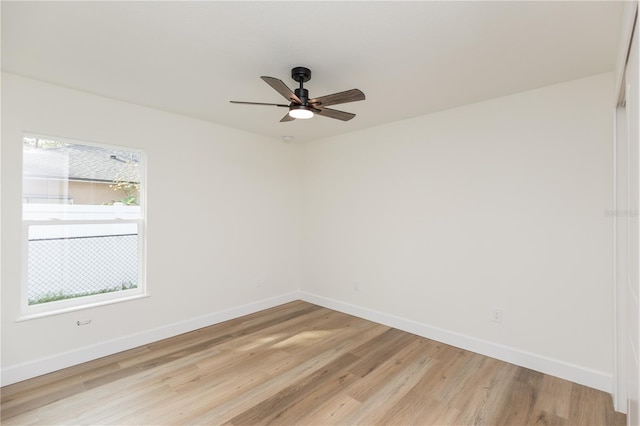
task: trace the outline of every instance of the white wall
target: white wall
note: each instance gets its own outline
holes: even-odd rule
[[[610,391],[613,360],[612,321],[612,218],[605,215],[612,201],[612,74],[605,74],[398,122],[308,144],[304,149],[303,290],[306,299],[392,324],[506,360]],[[503,324],[491,322],[491,309],[503,309]]]
[[[166,336],[296,298],[298,288],[306,300],[350,312],[601,389],[610,390],[612,369],[612,218],[604,216],[612,200],[612,74],[604,74],[310,143],[300,149],[273,140],[207,123],[9,75],[2,79],[2,384]],[[150,298],[18,323],[21,190],[21,137],[23,131],[145,149],[149,160],[148,279]],[[492,308],[503,309],[503,324],[490,322]],[[77,327],[76,319],[92,318],[90,326]]]
[[[210,323],[293,299],[299,286],[300,198],[299,149],[279,141],[172,114],[141,107],[3,73],[2,79],[2,379],[4,384]],[[148,212],[147,281],[151,297],[77,312],[19,322],[21,221],[21,157],[23,131],[87,141],[144,149],[148,160]],[[92,318],[90,326],[77,327],[76,320]]]

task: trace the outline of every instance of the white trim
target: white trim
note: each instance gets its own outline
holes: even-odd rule
[[[628,119],[625,106],[627,82],[627,61],[637,24],[638,0],[625,2],[622,17],[618,54],[615,66],[615,84],[614,88],[615,102],[613,121],[614,138],[613,151],[614,211],[627,211],[629,207],[628,179],[630,159],[628,155]],[[611,392],[613,401],[613,406],[616,411],[628,414],[628,369],[627,348],[628,344],[627,327],[626,300],[627,282],[629,278],[629,252],[630,236],[628,226],[629,217],[614,214],[613,229],[613,251],[614,307],[613,311],[614,337],[614,369]]]
[[[72,145],[87,146],[124,151],[139,154],[140,158],[139,165],[140,182],[139,195],[139,206],[118,208],[114,205],[108,207],[99,205],[43,206],[26,205],[22,202],[21,269],[20,313],[17,322],[57,314],[136,299],[150,296],[146,280],[146,232],[147,210],[146,206],[147,164],[146,151],[139,149],[85,141],[63,137],[47,136],[38,133],[22,132],[22,174],[24,175],[25,138],[54,140]],[[118,291],[39,304],[30,305],[28,300],[29,282],[28,260],[29,227],[77,225],[114,225],[135,223],[137,227],[137,285],[135,290]],[[24,187],[20,190],[24,197]]]
[[[210,314],[130,335],[118,338],[40,359],[4,368],[1,372],[1,386],[7,385],[96,359],[130,349],[188,332],[277,306],[300,299],[297,291],[287,294],[247,304]]]
[[[598,371],[491,342],[425,324],[419,322],[306,292],[292,292],[283,295],[270,298],[146,331],[73,350],[52,356],[4,368],[1,372],[1,385],[4,386],[72,366],[171,337],[253,313],[297,300],[301,300],[382,324],[457,347],[527,368],[607,392],[611,392],[613,376]]]
[[[627,59],[631,43],[638,6],[638,0],[625,2],[622,17],[620,36],[617,56],[615,66],[615,71],[614,102],[617,106],[621,102],[625,92],[625,72]]]
[[[619,412],[626,413],[627,409],[626,340],[627,335],[626,318],[626,300],[625,293],[628,277],[628,217],[625,215],[613,214],[613,285],[614,365],[612,396],[614,409]],[[614,112],[613,174],[614,186],[614,212],[628,211],[627,201],[627,152],[628,148],[626,110],[624,106],[616,106]]]
[[[98,295],[86,296],[81,299],[85,302],[81,304],[69,305],[59,304],[67,301],[50,302],[46,305],[62,306],[54,310],[49,306],[47,310],[31,313],[22,313],[15,321],[20,322],[25,321],[72,312],[113,304],[146,298],[152,295],[148,292],[139,292],[132,290],[123,290],[116,292],[120,297],[114,298],[110,293]],[[107,298],[103,296],[112,296]],[[79,299],[70,299],[74,301]]]
[[[613,380],[611,375],[554,359],[421,323],[419,322],[306,292],[292,292],[283,295],[270,298],[161,327],[44,358],[4,368],[1,373],[1,385],[4,386],[113,354],[202,328],[297,300],[301,300],[399,329],[404,331],[527,368],[607,392],[611,392]]]
[[[609,374],[533,353],[432,326],[408,319],[329,298],[306,292],[300,292],[301,300],[379,323],[460,348],[567,380],[610,393],[612,388],[612,376]]]

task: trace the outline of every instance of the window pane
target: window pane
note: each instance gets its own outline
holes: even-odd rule
[[[98,146],[81,142],[26,134],[23,138],[23,219],[26,225],[24,239],[26,257],[24,263],[26,272],[23,299],[27,302],[23,312],[39,313],[116,300],[143,293],[145,287],[143,274],[144,244],[141,231],[144,227],[142,210],[143,160],[141,152],[108,146]],[[48,305],[48,302],[67,301]]]
[[[88,218],[77,216],[84,211],[76,206],[101,206],[100,213],[113,216],[117,214],[124,215],[139,214],[141,174],[140,166],[141,156],[140,152],[81,144],[41,137],[23,137],[23,202],[25,219],[34,220],[53,218],[83,220]],[[96,213],[96,210],[89,209],[86,213]]]
[[[28,238],[28,304],[32,305],[98,294],[109,293],[138,288],[138,225],[134,223],[119,223],[115,224],[50,225],[29,225]]]

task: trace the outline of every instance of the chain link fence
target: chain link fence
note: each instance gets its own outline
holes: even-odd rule
[[[28,300],[30,305],[128,289],[137,287],[138,279],[138,234],[133,234],[119,235],[88,236],[76,237],[32,239],[28,241]]]

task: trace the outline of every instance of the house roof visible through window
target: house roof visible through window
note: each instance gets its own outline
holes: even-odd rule
[[[24,151],[23,168],[25,177],[76,180],[100,182],[111,182],[125,170],[131,163],[136,164],[140,162],[140,154],[136,152],[84,145],[77,145],[64,142],[24,137]]]

